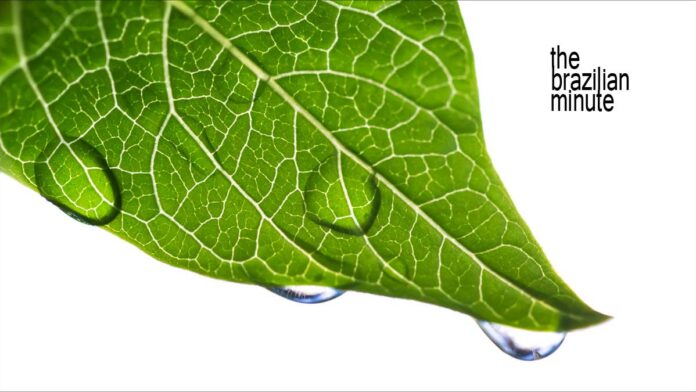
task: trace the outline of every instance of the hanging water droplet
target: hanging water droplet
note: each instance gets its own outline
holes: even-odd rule
[[[276,294],[292,301],[307,304],[316,304],[332,300],[342,295],[344,291],[329,287],[317,286],[278,286],[274,287],[268,287],[269,290]]]
[[[380,205],[380,195],[374,177],[363,168],[353,161],[342,155],[332,155],[317,166],[308,179],[305,189],[304,197],[306,213],[310,219],[319,224],[345,234],[356,235],[363,235],[368,231],[375,219]]]
[[[495,345],[507,354],[517,359],[528,361],[532,361],[544,358],[555,352],[562,343],[566,336],[566,332],[549,332],[533,331],[506,326],[486,321],[478,320],[479,326]]]
[[[94,147],[81,140],[67,143],[50,143],[39,156],[34,165],[34,170],[36,185],[38,190],[42,196],[57,206],[71,217],[81,222],[94,225],[105,225],[112,221],[120,212],[121,202],[121,195],[116,178],[103,157]]]

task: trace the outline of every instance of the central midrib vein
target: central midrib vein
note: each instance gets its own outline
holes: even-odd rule
[[[372,174],[429,224],[441,235],[472,259],[483,269],[507,285],[543,306],[574,318],[578,316],[567,311],[563,311],[543,300],[534,296],[495,271],[482,262],[478,257],[444,229],[407,196],[370,165],[342,144],[323,124],[298,102],[273,78],[207,21],[200,16],[190,7],[181,0],[168,0],[170,4],[185,15],[226,49],[245,66],[251,70],[258,78],[264,81],[295,110],[301,114],[327,138],[337,150],[349,157]]]

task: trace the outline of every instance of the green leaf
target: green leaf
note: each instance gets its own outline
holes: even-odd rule
[[[289,2],[65,2],[0,2],[0,169],[40,193],[75,218],[104,227],[162,261],[219,279],[263,285],[322,285],[422,301],[465,312],[477,318],[537,330],[567,330],[591,325],[607,319],[584,304],[556,274],[514,207],[485,151],[472,53],[456,2]]]

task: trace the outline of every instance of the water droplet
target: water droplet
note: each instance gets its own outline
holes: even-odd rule
[[[544,358],[555,352],[562,343],[566,336],[566,332],[551,332],[533,331],[506,326],[486,321],[478,320],[479,326],[495,345],[507,354],[517,359],[528,361],[532,361]]]
[[[238,75],[234,85],[231,87],[229,95],[226,99],[233,104],[249,104],[257,100],[263,93],[267,85],[267,84],[264,80],[258,79],[253,72],[243,68]]]
[[[112,221],[120,212],[121,202],[121,196],[117,180],[101,154],[93,147],[84,141],[78,140],[66,143],[50,143],[39,156],[34,166],[34,170],[37,189],[42,196],[57,206],[71,217],[81,222],[94,225],[105,225]]]
[[[317,166],[307,182],[304,195],[306,213],[310,219],[321,225],[346,234],[355,235],[363,235],[368,231],[375,219],[380,205],[380,195],[373,175],[350,159],[342,155],[333,155]]]
[[[295,302],[309,304],[316,304],[332,300],[342,295],[344,291],[329,287],[317,286],[277,286],[267,288],[274,293],[285,298]]]

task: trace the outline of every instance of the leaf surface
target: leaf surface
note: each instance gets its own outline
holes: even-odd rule
[[[491,321],[537,330],[575,329],[607,319],[583,303],[555,273],[506,193],[485,150],[472,53],[456,2],[334,2],[330,1],[210,2],[171,2],[0,2],[0,169],[37,191],[78,220],[99,225],[134,244],[159,260],[216,278],[268,286],[293,285],[323,285],[433,303]]]

